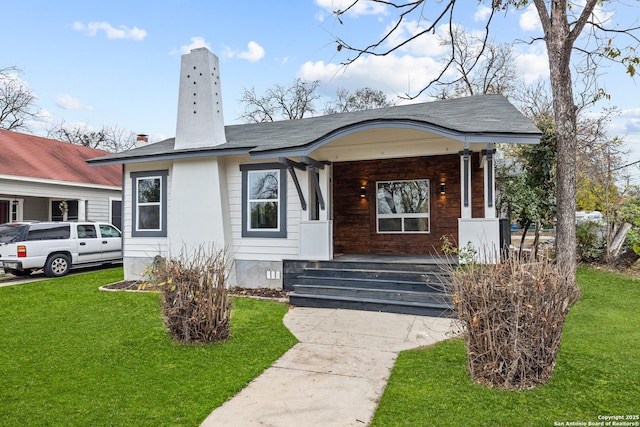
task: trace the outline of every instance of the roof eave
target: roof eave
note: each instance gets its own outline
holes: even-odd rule
[[[187,151],[161,153],[139,156],[98,158],[86,160],[90,166],[120,164],[124,164],[143,163],[147,162],[169,160],[190,159],[208,157],[215,157],[248,154],[253,147],[248,148],[218,149],[209,150]]]
[[[465,132],[446,128],[426,122],[409,119],[377,119],[369,121],[355,123],[333,131],[311,142],[294,147],[289,147],[272,149],[254,150],[250,151],[251,157],[255,159],[265,159],[283,156],[307,156],[319,148],[331,142],[354,133],[379,128],[399,128],[417,130],[434,134],[464,143],[484,143],[539,144],[542,133],[479,132]]]

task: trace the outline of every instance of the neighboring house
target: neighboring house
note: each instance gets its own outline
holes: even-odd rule
[[[97,167],[91,167],[86,163],[87,159],[107,154],[107,152],[31,135],[0,129],[0,223],[28,220],[53,221],[69,220],[110,222],[119,227],[121,215],[122,167],[114,165]]]
[[[499,245],[499,230],[494,203],[494,143],[536,144],[542,133],[501,95],[478,96],[279,122],[224,126],[218,58],[203,47],[182,56],[176,137],[133,150],[89,160],[92,165],[124,165],[123,209],[125,279],[138,279],[157,253],[166,256],[212,243],[227,249],[234,262],[231,285],[281,287],[284,260],[330,260],[342,254],[391,254],[416,255],[439,254],[443,234],[464,246],[470,241],[487,261],[493,260]]]

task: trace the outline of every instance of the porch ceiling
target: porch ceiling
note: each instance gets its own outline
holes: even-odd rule
[[[397,158],[436,155],[456,153],[464,148],[463,142],[432,133],[411,129],[386,128],[365,129],[359,132],[348,134],[332,141],[325,145],[320,147],[311,154],[314,158],[333,161],[344,161],[365,160],[385,158]],[[469,148],[481,150],[486,148],[486,144],[471,144]]]

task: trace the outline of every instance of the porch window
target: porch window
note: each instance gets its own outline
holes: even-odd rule
[[[78,200],[56,200],[51,202],[51,221],[79,221],[79,209]]]
[[[243,189],[242,193],[243,203],[243,237],[286,237],[286,169],[273,168],[273,163],[265,165],[242,165]]]
[[[389,181],[377,181],[377,233],[429,233],[429,221],[430,187],[428,179]]]
[[[131,173],[132,183],[133,206],[132,229],[132,236],[137,237],[166,237],[167,232],[166,227],[167,221],[166,217],[167,207],[167,185],[166,183],[168,171],[147,171],[145,172],[135,172]]]

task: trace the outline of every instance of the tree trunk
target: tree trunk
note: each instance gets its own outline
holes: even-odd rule
[[[608,256],[615,258],[618,256],[626,237],[627,232],[632,228],[631,224],[626,223],[619,227],[613,238],[609,247],[607,251]]]
[[[533,260],[536,261],[538,260],[539,238],[542,225],[540,221],[536,221],[535,226],[534,237],[533,248],[532,252]]]
[[[525,221],[523,229],[523,233],[521,237],[520,245],[519,250],[519,256],[521,260],[523,256],[525,240],[528,229],[531,223],[531,221]]]
[[[573,99],[570,63],[572,44],[569,37],[569,30],[565,7],[552,1],[551,22],[549,28],[545,30],[545,34],[550,70],[550,78],[553,95],[557,148],[557,214],[556,237],[556,257],[559,267],[568,274],[569,281],[574,283],[577,265],[576,258],[576,222],[575,218],[576,204],[576,131],[577,109]]]

